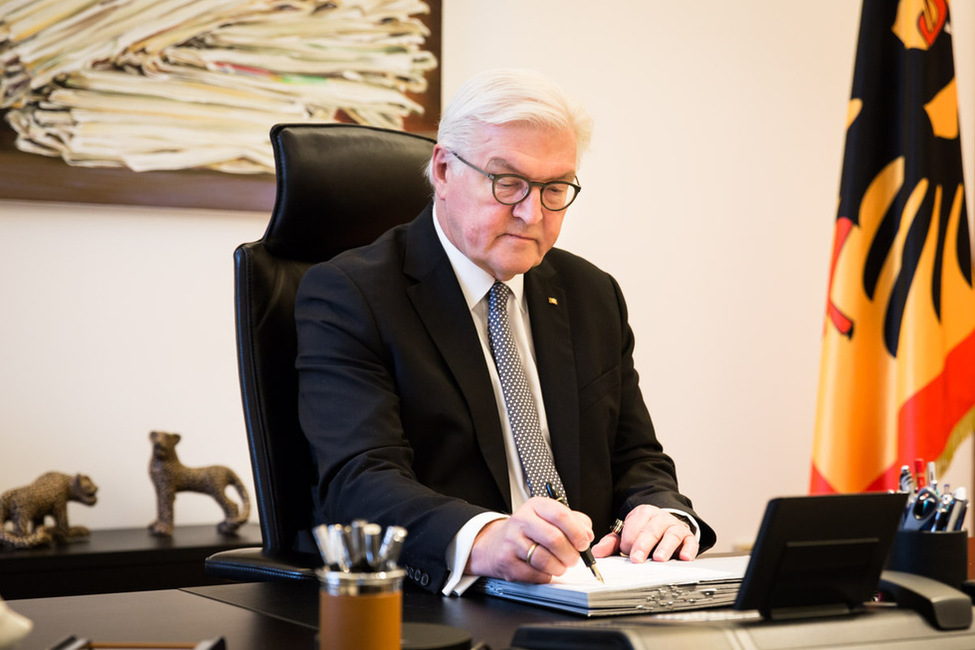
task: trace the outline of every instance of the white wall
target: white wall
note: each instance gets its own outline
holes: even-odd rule
[[[264,214],[160,210],[90,205],[23,203],[0,203],[0,459],[0,491],[28,483],[46,470],[88,473],[99,486],[99,503],[90,510],[79,504],[68,509],[71,520],[97,529],[146,525],[155,518],[155,493],[148,478],[149,430],[158,429],[184,434],[178,450],[184,462],[192,465],[225,464],[235,469],[253,490],[237,381],[234,333],[232,251],[241,242],[260,238],[268,219]],[[177,523],[215,523],[222,518],[219,508],[206,496],[185,493],[176,500]]]
[[[554,77],[586,103],[597,121],[594,142],[579,174],[586,189],[568,217],[560,245],[591,259],[617,276],[628,298],[644,390],[661,438],[678,463],[682,487],[719,533],[719,550],[752,540],[767,498],[807,491],[826,281],[860,8],[858,0],[816,2],[608,0],[597,5],[551,0],[444,0],[443,84],[446,97],[471,73],[501,64],[534,67]],[[72,505],[72,520],[97,528],[145,525],[155,516],[153,494],[147,475],[149,430],[156,428],[184,433],[180,451],[187,464],[225,463],[250,480],[234,355],[231,250],[262,235],[266,214],[0,202],[0,490],[24,484],[48,469],[88,472],[101,487],[101,502],[92,509]],[[956,0],[953,29],[971,212],[975,135],[975,6]],[[180,495],[176,523],[216,523],[220,513],[204,496]]]

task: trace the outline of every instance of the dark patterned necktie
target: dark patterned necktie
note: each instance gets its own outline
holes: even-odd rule
[[[489,312],[488,319],[490,344],[500,380],[509,421],[520,458],[529,486],[531,496],[548,496],[545,484],[550,484],[556,495],[564,495],[562,483],[556,470],[551,452],[541,433],[537,408],[519,355],[512,338],[508,322],[507,303],[511,291],[504,283],[496,282],[489,291]]]

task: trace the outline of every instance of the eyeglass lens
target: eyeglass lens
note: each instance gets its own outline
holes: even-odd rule
[[[523,178],[511,175],[497,175],[493,182],[494,197],[501,203],[510,205],[515,204],[523,200],[531,190],[532,184]],[[576,192],[575,188],[572,184],[556,181],[540,184],[541,203],[546,209],[558,211],[565,208],[574,200]]]

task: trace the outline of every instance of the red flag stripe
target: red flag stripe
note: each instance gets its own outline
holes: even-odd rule
[[[975,369],[975,332],[972,332],[947,355],[943,371],[936,378],[905,402],[899,412],[898,421],[898,446],[900,459],[923,458],[934,460],[941,455],[955,426],[970,409],[975,399],[975,382],[971,381]]]

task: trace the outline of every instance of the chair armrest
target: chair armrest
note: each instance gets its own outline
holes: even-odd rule
[[[312,567],[296,558],[286,558],[270,557],[263,554],[261,546],[221,551],[213,554],[205,559],[204,567],[207,574],[215,577],[238,581],[312,580],[317,579]]]

